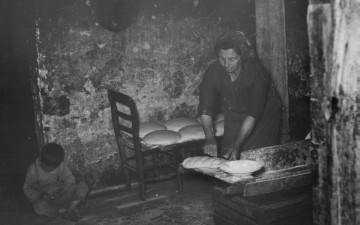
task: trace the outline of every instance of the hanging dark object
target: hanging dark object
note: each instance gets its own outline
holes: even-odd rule
[[[139,13],[140,6],[138,0],[96,0],[96,8],[98,20],[99,24],[106,29],[110,31],[115,32],[123,30],[127,28],[136,21],[137,17]]]

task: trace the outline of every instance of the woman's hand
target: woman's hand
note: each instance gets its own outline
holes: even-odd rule
[[[240,150],[242,145],[246,140],[252,131],[255,125],[255,118],[251,116],[246,116],[240,129],[237,140],[229,147],[227,152],[223,157],[230,160],[238,160],[240,156]]]
[[[235,146],[237,145],[231,145],[228,149],[226,154],[222,156],[224,157],[223,158],[230,160],[238,160],[239,156],[238,156],[239,154],[238,147]]]
[[[204,153],[211,156],[216,157],[217,155],[217,143],[215,139],[213,138],[209,138],[211,139],[206,139],[204,150]]]

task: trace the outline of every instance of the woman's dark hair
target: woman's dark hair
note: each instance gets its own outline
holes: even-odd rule
[[[62,161],[64,160],[64,156],[65,154],[63,149],[62,146],[56,143],[48,143],[42,148],[41,155],[41,161],[50,166],[54,166],[55,167],[59,166]]]
[[[240,31],[229,31],[220,35],[217,39],[214,48],[214,53],[217,58],[218,54],[221,49],[225,50],[230,49],[234,49],[236,53],[240,55],[242,62],[245,62],[254,58],[256,58],[256,55],[254,50],[252,47],[251,43],[244,33]]]
[[[214,48],[214,53],[217,58],[220,50],[234,49],[236,53],[238,53],[242,59],[243,57],[242,58],[242,53],[241,51],[235,43],[231,41],[224,41],[226,42],[221,42],[216,44]]]

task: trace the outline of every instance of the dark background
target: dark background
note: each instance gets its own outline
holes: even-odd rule
[[[18,1],[1,1],[1,8],[0,31],[1,45],[0,49],[1,55],[1,66],[0,97],[1,117],[0,124],[1,128],[0,139],[0,169],[1,197],[10,197],[22,193],[22,184],[24,180],[24,176],[28,166],[35,158],[38,152],[34,126],[34,121],[33,103],[30,84],[30,65],[35,58],[34,56],[36,52],[35,45],[35,8],[34,1]]]

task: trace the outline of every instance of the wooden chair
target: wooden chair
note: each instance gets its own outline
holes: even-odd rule
[[[146,185],[151,182],[156,182],[177,177],[179,194],[182,189],[182,180],[178,168],[181,158],[180,153],[176,148],[165,151],[159,148],[149,148],[142,144],[139,135],[139,116],[135,101],[129,96],[113,90],[108,90],[108,97],[110,102],[112,119],[114,131],[116,138],[122,168],[125,178],[127,190],[131,190],[131,172],[137,176],[139,187],[139,192],[141,199],[146,200]],[[166,175],[162,175],[158,172],[163,168],[167,168],[171,173]],[[148,177],[145,172],[154,171],[156,176],[154,177]]]

